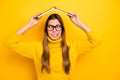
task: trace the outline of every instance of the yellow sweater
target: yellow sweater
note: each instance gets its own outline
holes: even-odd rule
[[[69,75],[65,74],[62,64],[62,53],[60,44],[61,40],[61,39],[54,41],[48,38],[49,42],[48,45],[50,52],[50,67],[51,71],[52,72],[48,73],[44,70],[45,71],[41,72],[41,67],[42,67],[41,63],[40,59],[41,61],[41,56],[43,51],[42,42],[34,42],[36,41],[29,42],[25,42],[21,41],[21,35],[15,34],[11,36],[13,37],[10,37],[10,38],[5,41],[7,42],[5,42],[8,47],[10,47],[10,48],[23,56],[27,57],[28,58],[33,59],[35,66],[37,74],[37,76],[38,80],[75,80],[73,79],[72,79],[70,75],[71,75],[72,72],[71,72],[76,62],[77,57],[82,53],[95,47],[99,44],[98,43],[93,37],[91,34],[92,33],[86,33],[86,34],[88,38],[89,39],[85,42],[68,41],[67,44],[70,48],[69,54],[71,65],[70,69],[70,73]]]

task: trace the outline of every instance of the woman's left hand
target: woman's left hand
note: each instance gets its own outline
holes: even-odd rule
[[[82,23],[79,18],[77,14],[69,12],[68,15],[73,23],[77,25],[78,27],[79,25],[79,29],[80,27],[83,31],[87,32],[90,32],[91,30],[91,29]]]
[[[79,25],[81,21],[80,20],[77,14],[69,12],[68,15],[73,23],[77,25]]]

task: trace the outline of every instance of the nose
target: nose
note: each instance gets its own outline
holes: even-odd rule
[[[53,31],[56,31],[56,28],[53,28]]]

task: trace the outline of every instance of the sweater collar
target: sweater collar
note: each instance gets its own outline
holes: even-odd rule
[[[53,40],[48,37],[48,46],[51,47],[60,47],[61,45],[62,38],[60,37],[59,39],[55,40]]]

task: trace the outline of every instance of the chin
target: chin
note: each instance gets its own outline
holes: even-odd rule
[[[58,40],[60,38],[50,38],[53,40]]]

